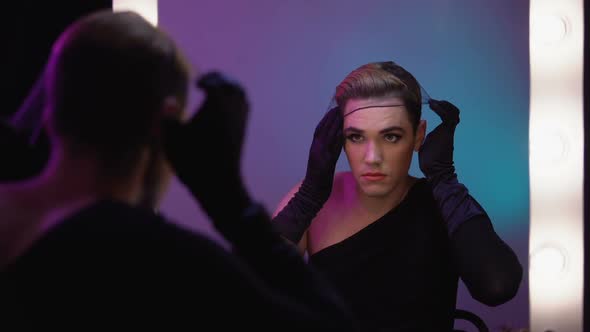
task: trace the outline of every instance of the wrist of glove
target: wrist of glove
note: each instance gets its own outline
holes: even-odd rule
[[[453,161],[434,161],[429,169],[423,172],[426,178],[433,186],[441,182],[452,182],[457,181],[457,177]]]
[[[468,189],[462,184],[457,181],[455,177],[448,181],[441,181],[432,187],[433,196],[438,205],[441,216],[446,223],[449,237],[464,223],[477,216],[488,216],[483,208],[469,193]]]
[[[265,256],[265,252],[284,242],[273,228],[270,221],[270,217],[264,206],[256,202],[252,201],[240,211],[239,215],[232,217],[232,222],[218,222],[214,223],[218,232],[233,245],[234,249],[242,253],[253,252],[259,253]],[[253,237],[258,240],[253,242]]]
[[[229,175],[225,175],[223,182],[212,185],[205,184],[199,179],[194,179],[187,173],[178,172],[177,175],[179,179],[186,187],[197,201],[205,213],[209,216],[215,226],[225,223],[235,222],[242,214],[253,202],[240,177],[238,174]]]
[[[273,218],[273,224],[275,228],[283,237],[296,244],[299,242],[309,227],[312,221],[319,212],[331,194],[333,179],[333,175],[329,175],[329,180],[315,181],[311,178],[308,174],[295,194],[289,201],[285,207]]]
[[[285,238],[296,244],[299,242],[309,227],[312,221],[328,199],[330,192],[326,194],[322,191],[317,191],[315,187],[308,184],[304,181],[297,192],[290,200],[286,206],[273,218],[273,224],[278,232]]]

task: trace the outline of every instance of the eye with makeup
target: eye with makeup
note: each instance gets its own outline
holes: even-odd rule
[[[363,136],[357,133],[351,133],[347,135],[346,134],[346,139],[353,143],[359,143],[363,141]]]
[[[353,143],[362,143],[365,139],[363,135],[356,133],[351,133],[347,135],[346,134],[346,139],[349,141]],[[395,143],[399,141],[401,139],[401,135],[392,133],[387,133],[383,135],[383,139],[387,142],[391,143]]]
[[[392,133],[386,133],[388,134],[384,134],[383,136],[385,140],[386,141],[391,143],[395,143],[396,142],[400,139],[401,139],[401,135]]]

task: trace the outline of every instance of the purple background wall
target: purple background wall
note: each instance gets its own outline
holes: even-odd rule
[[[336,85],[348,72],[362,64],[374,61],[394,60],[413,73],[433,98],[450,100],[461,109],[462,120],[456,132],[455,160],[459,176],[492,217],[496,230],[516,251],[526,271],[528,267],[528,94],[529,84],[528,61],[528,1],[495,0],[424,0],[406,1],[376,0],[354,1],[345,0],[319,1],[233,0],[162,0],[159,5],[159,25],[174,37],[185,51],[191,64],[200,72],[218,68],[246,85],[252,107],[243,163],[244,174],[252,194],[273,211],[281,198],[304,174],[309,146],[315,126],[325,112]],[[526,275],[517,297],[501,307],[489,308],[473,300],[461,285],[457,307],[473,311],[483,317],[493,332],[503,325],[522,327],[528,326],[528,287]],[[202,231],[223,242],[184,189],[175,181],[162,206],[162,212],[188,228]],[[439,123],[433,112],[425,108],[424,115],[431,130]],[[194,109],[199,101],[199,94],[192,92],[190,108]],[[416,158],[410,172],[421,177]],[[348,169],[345,158],[341,157],[337,170]],[[195,154],[206,162],[216,162],[203,155],[196,149]],[[215,137],[211,137],[210,144],[215,144]]]

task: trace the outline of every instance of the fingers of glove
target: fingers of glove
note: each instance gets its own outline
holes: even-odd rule
[[[335,109],[332,109],[326,113],[317,125],[314,132],[314,138],[316,138],[323,137],[326,133],[327,128],[330,124],[331,118],[334,113],[332,111]]]
[[[206,98],[209,102],[226,106],[230,108],[239,106],[243,104],[247,104],[247,100],[245,92],[239,83],[218,72],[214,71],[205,74],[199,78],[196,82],[197,87],[203,90],[207,94]]]
[[[446,114],[442,106],[438,100],[430,99],[428,102],[431,109],[442,119],[444,119]]]
[[[338,153],[342,147],[343,143],[343,118],[342,113],[340,109],[336,107],[329,112],[331,112],[330,116],[329,123],[327,123],[328,129],[328,134],[330,138],[330,148],[332,153]]]
[[[343,124],[343,118],[339,108],[335,107],[328,112],[325,117],[325,121],[324,126],[326,133],[330,138],[334,138],[342,128]]]
[[[191,125],[196,127],[213,125],[214,122],[224,121],[225,125],[232,128],[245,123],[249,113],[249,104],[246,95],[239,85],[235,84],[226,84],[224,80],[219,84],[219,77],[214,75],[206,78],[207,82],[204,83],[207,87],[205,99],[190,121]],[[210,86],[216,84],[213,88]]]
[[[231,80],[221,73],[216,71],[212,71],[202,75],[202,76],[197,79],[196,84],[197,87],[207,92],[225,87],[234,84]]]
[[[451,103],[447,101],[442,101],[431,99],[430,98],[429,103],[430,108],[442,119],[442,121],[448,124],[455,124],[459,123],[459,115],[460,111],[456,106]]]
[[[460,112],[458,108],[454,105],[451,103],[447,101],[443,101],[441,102],[443,107],[446,111],[446,117],[447,121],[448,121],[455,124],[459,123],[459,116]]]

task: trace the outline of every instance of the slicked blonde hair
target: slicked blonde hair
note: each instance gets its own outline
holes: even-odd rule
[[[421,117],[421,93],[420,86],[414,76],[408,72],[402,67],[390,61],[388,62],[375,62],[366,64],[354,70],[344,78],[342,82],[336,87],[335,99],[338,106],[343,110],[350,99],[364,98],[400,97],[403,100],[408,112],[412,124],[415,130]]]

